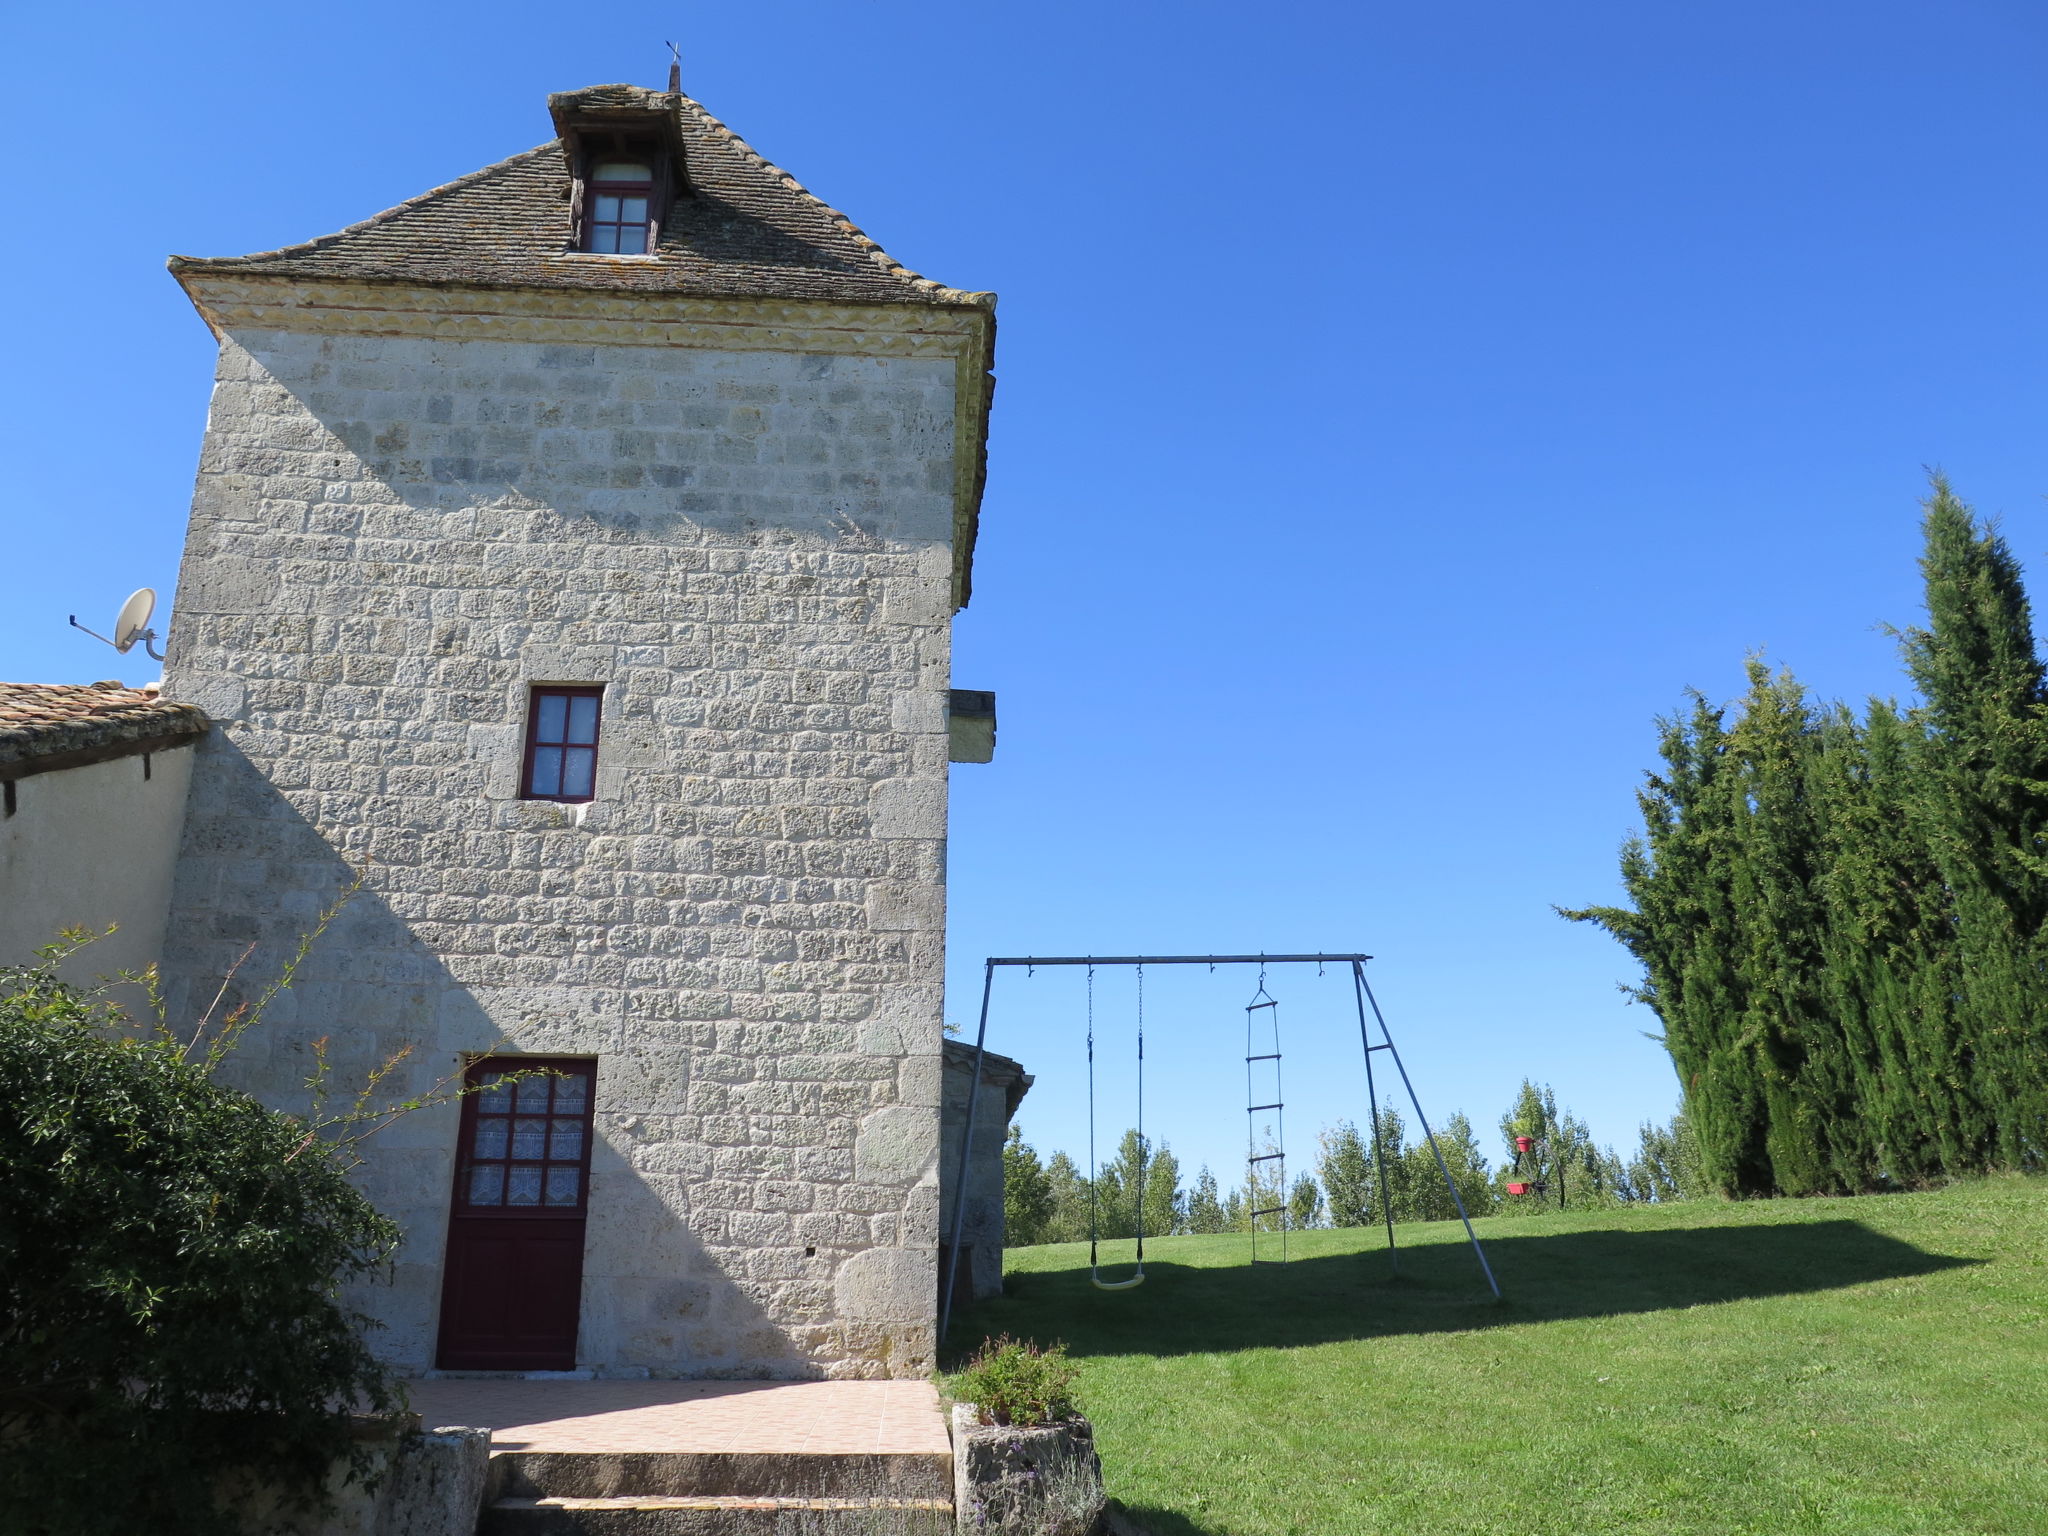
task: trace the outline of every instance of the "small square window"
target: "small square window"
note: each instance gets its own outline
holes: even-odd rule
[[[589,802],[594,796],[601,711],[602,687],[536,687],[531,691],[520,797],[570,803]]]

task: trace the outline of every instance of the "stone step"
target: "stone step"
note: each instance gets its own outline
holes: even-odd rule
[[[951,1500],[953,1493],[952,1457],[949,1453],[589,1452],[503,1451],[491,1456],[490,1485],[492,1498],[601,1500],[645,1496],[673,1498],[878,1498]]]
[[[867,1496],[757,1497],[726,1495],[633,1495],[608,1497],[501,1497],[487,1506],[478,1527],[479,1536],[950,1536],[956,1527],[952,1498]]]

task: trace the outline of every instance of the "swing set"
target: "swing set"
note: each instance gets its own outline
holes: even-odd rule
[[[1365,954],[1075,957],[990,957],[986,962],[971,1084],[980,1082],[995,974],[999,967],[1079,966],[1086,967],[1086,1020],[1089,1135],[1089,1231],[1091,1284],[1103,1291],[1129,1291],[1144,1284],[1145,1201],[1148,1146],[1144,1137],[1144,968],[1149,965],[1258,965],[1258,986],[1246,1012],[1248,1156],[1252,1193],[1272,1187],[1275,1203],[1250,1210],[1252,1265],[1286,1263],[1289,1214],[1284,1143],[1284,1096],[1281,1090],[1279,1002],[1266,988],[1267,966],[1316,964],[1320,976],[1327,965],[1349,966],[1364,1059],[1370,1125],[1379,1126],[1373,1055],[1384,1050],[1394,1066],[1457,1209],[1481,1271],[1496,1301],[1502,1294],[1365,974]],[[1099,1252],[1099,1178],[1096,1152],[1094,979],[1097,967],[1136,968],[1137,1164],[1135,1181],[1136,1257],[1134,1272],[1124,1279],[1104,1279]],[[939,1339],[946,1337],[957,1278],[978,1093],[970,1091],[956,1172],[945,1284],[941,1292]],[[1390,1265],[1399,1272],[1384,1150],[1376,1133],[1373,1140]],[[1258,1247],[1260,1219],[1278,1216],[1279,1258],[1260,1257]],[[1257,1140],[1258,1114],[1272,1112],[1279,1134],[1263,1152]],[[1270,1186],[1256,1171],[1269,1162],[1278,1166]],[[1269,1082],[1270,1098],[1254,1103]]]

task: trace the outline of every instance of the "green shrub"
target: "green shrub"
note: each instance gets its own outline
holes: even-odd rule
[[[1025,1427],[1054,1423],[1079,1416],[1074,1387],[1078,1370],[1060,1343],[1047,1348],[1006,1336],[986,1341],[953,1380],[954,1395],[977,1406],[983,1423]]]
[[[362,1320],[339,1304],[338,1285],[377,1269],[393,1251],[398,1231],[349,1184],[333,1148],[305,1124],[209,1080],[205,1066],[159,1029],[130,1027],[114,1009],[65,984],[50,965],[0,972],[0,1506],[7,1529],[52,1536],[222,1536],[242,1523],[215,1499],[242,1472],[310,1506],[330,1465],[351,1455],[350,1410],[390,1411],[399,1389],[361,1341]]]

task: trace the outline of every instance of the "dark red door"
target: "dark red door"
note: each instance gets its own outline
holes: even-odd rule
[[[445,1370],[561,1370],[574,1369],[585,1231],[595,1064],[588,1060],[499,1056],[475,1062],[467,1079],[480,1090],[464,1097],[443,1293],[437,1364]],[[504,1080],[511,1072],[532,1073],[512,1083]]]

